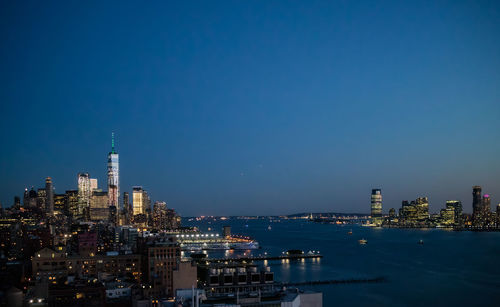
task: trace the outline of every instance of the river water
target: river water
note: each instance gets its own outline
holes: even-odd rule
[[[201,230],[222,233],[222,225],[232,225],[232,234],[250,235],[260,243],[261,249],[250,252],[254,255],[264,254],[277,255],[289,249],[311,250],[320,251],[324,257],[320,260],[309,259],[304,261],[267,261],[277,281],[290,282],[342,279],[386,277],[386,281],[381,283],[337,284],[300,287],[323,292],[324,306],[357,306],[361,305],[380,306],[500,306],[500,232],[460,232],[438,229],[386,229],[365,227],[353,225],[342,226],[309,222],[305,220],[282,220],[278,223],[267,220],[248,220],[231,219],[223,221],[183,221],[183,226],[197,226]],[[358,240],[364,238],[369,242],[365,245],[359,245]],[[236,256],[227,251],[227,256]],[[418,240],[423,240],[424,244],[418,244]],[[351,229],[353,234],[347,234]],[[219,255],[212,253],[214,257]]]

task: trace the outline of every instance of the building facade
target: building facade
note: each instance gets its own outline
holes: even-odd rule
[[[109,206],[114,206],[118,209],[120,205],[119,202],[120,189],[119,188],[119,154],[115,151],[114,140],[114,132],[112,135],[112,149],[108,156],[107,180],[108,186],[108,202]]]
[[[372,224],[379,225],[383,224],[382,223],[382,198],[381,189],[372,189],[371,198],[371,220]]]
[[[91,194],[90,183],[90,178],[88,173],[79,173],[78,176],[78,213],[75,218],[80,219],[86,220],[90,219],[89,214]]]
[[[101,221],[108,220],[109,217],[108,194],[107,192],[98,190],[92,192],[92,195],[90,203],[90,221]]]

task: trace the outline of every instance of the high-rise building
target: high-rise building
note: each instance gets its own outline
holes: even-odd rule
[[[90,190],[91,192],[98,189],[98,180],[94,178],[91,178],[89,179],[90,183]]]
[[[134,186],[136,187],[133,187],[133,194],[132,198],[133,206],[133,214],[134,216],[140,214],[145,214],[145,210],[143,198],[144,191],[143,191],[142,187],[138,186]]]
[[[46,192],[45,188],[39,188],[37,191],[37,206],[39,209],[40,210],[45,210],[46,204]]]
[[[129,194],[128,192],[124,192],[123,195],[123,225],[129,225],[131,222],[131,217],[133,214],[133,213],[130,209],[130,205]]]
[[[67,198],[66,194],[54,194],[54,212],[57,214],[66,214],[67,210],[66,204],[67,204],[66,198]]]
[[[152,217],[152,222],[153,228],[159,230],[176,229],[180,227],[180,218],[177,214],[174,209],[168,209],[166,202],[155,201],[153,208]]]
[[[27,189],[25,190],[23,202],[25,208],[35,208],[37,205],[37,199],[38,195],[36,191],[35,191],[32,186],[31,190],[27,191]]]
[[[133,214],[134,216],[140,214],[147,214],[148,208],[150,209],[151,203],[148,193],[143,188],[139,186],[135,186],[134,188],[133,186]]]
[[[496,210],[497,226],[498,227],[500,227],[500,203],[498,204],[497,205]]]
[[[462,214],[463,210],[462,206],[461,201],[455,200],[447,200],[446,203],[446,208],[453,208],[454,212],[454,220],[455,224],[461,224],[462,220]]]
[[[115,206],[119,209],[119,197],[120,193],[119,188],[119,154],[115,151],[114,140],[114,133],[112,133],[112,149],[108,156],[108,169],[107,173],[108,183],[108,206]]]
[[[382,197],[381,190],[379,189],[372,189],[371,198],[371,218],[372,224],[379,225],[383,224],[382,223]]]
[[[23,205],[25,208],[28,207],[29,201],[29,192],[28,188],[25,188],[24,194],[23,197]]]
[[[53,215],[54,211],[54,191],[52,181],[50,177],[47,177],[46,180],[45,191],[46,189],[46,213],[49,215]]]
[[[429,210],[429,205],[427,197],[420,197],[413,201],[410,202],[406,201],[402,201],[402,206],[399,211],[399,225],[406,227],[427,227],[429,223],[429,217],[430,219]]]
[[[90,201],[91,195],[90,182],[90,178],[88,173],[79,173],[78,176],[78,213],[77,218],[87,220],[89,219]]]
[[[484,214],[489,214],[491,210],[491,199],[489,194],[485,194],[483,197],[482,202],[482,210]]]
[[[92,196],[90,202],[90,221],[101,221],[108,220],[109,216],[109,208],[108,204],[109,202],[108,198],[108,194],[109,193],[97,190],[92,192]]]
[[[455,211],[454,207],[450,206],[448,206],[445,208],[440,210],[440,224],[444,226],[452,226],[454,223],[455,225]]]
[[[74,218],[74,219],[78,219],[78,190],[67,190],[66,193],[66,202],[67,202],[66,206],[68,209],[70,216]]]
[[[416,199],[417,219],[421,222],[425,221],[429,219],[429,206],[428,197],[420,197]]]
[[[473,197],[473,201],[472,205],[473,209],[473,221],[479,222],[478,221],[481,215],[482,201],[481,196],[482,190],[480,186],[473,186],[473,194],[472,192]]]

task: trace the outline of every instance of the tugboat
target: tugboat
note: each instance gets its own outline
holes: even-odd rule
[[[362,245],[363,245],[367,244],[367,240],[365,239],[362,239],[358,240],[358,243]]]

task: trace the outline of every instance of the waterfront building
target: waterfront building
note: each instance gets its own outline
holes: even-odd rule
[[[91,192],[90,185],[90,178],[88,173],[79,173],[78,176],[78,212],[75,219],[81,219],[88,220],[89,216]]]
[[[389,212],[389,216],[390,218],[394,218],[396,217],[396,213],[394,208],[390,208]]]
[[[473,186],[473,193],[472,191],[473,199],[473,204],[472,202],[473,212],[472,221],[474,226],[482,226],[483,221],[482,206],[482,201],[481,196],[482,190],[480,186]]]
[[[46,189],[46,213],[49,215],[53,215],[54,211],[54,191],[52,182],[51,177],[47,177],[46,180],[45,191]]]
[[[426,197],[420,197],[416,199],[417,217],[418,221],[424,221],[428,219],[429,219],[429,207],[428,198]]]
[[[500,202],[498,205],[497,203],[496,212],[496,219],[497,227],[499,227],[500,225]]]
[[[119,206],[119,201],[118,201],[120,193],[119,188],[119,154],[115,151],[114,140],[114,133],[112,133],[112,149],[110,153],[109,151],[108,158],[108,169],[107,174],[108,182],[108,201],[109,206],[114,206],[118,208]]]
[[[461,201],[455,200],[447,200],[446,203],[446,208],[453,208],[454,212],[454,218],[455,224],[462,224],[462,218],[463,210]]]
[[[382,223],[382,198],[381,189],[372,189],[371,198],[371,220],[372,224],[379,225],[383,224]]]
[[[482,202],[482,209],[483,213],[487,214],[488,213],[491,211],[491,199],[489,194],[485,194],[483,197]]]
[[[448,208],[441,209],[440,212],[440,224],[444,226],[451,226],[455,224],[455,209],[452,207],[446,207]]]
[[[92,196],[90,202],[90,221],[99,221],[108,220],[109,214],[108,197],[108,193],[104,191],[97,190],[92,192]]]
[[[208,297],[219,296],[230,293],[242,295],[257,291],[265,293],[269,293],[274,291],[278,288],[274,281],[274,275],[269,266],[258,267],[257,265],[238,262],[228,262],[224,263],[217,263],[205,264],[199,263],[199,275],[200,283],[206,292]]]
[[[429,205],[427,197],[420,197],[413,201],[410,202],[406,201],[402,201],[402,206],[399,211],[399,219],[398,223],[402,226],[407,227],[425,227],[429,226]]]

